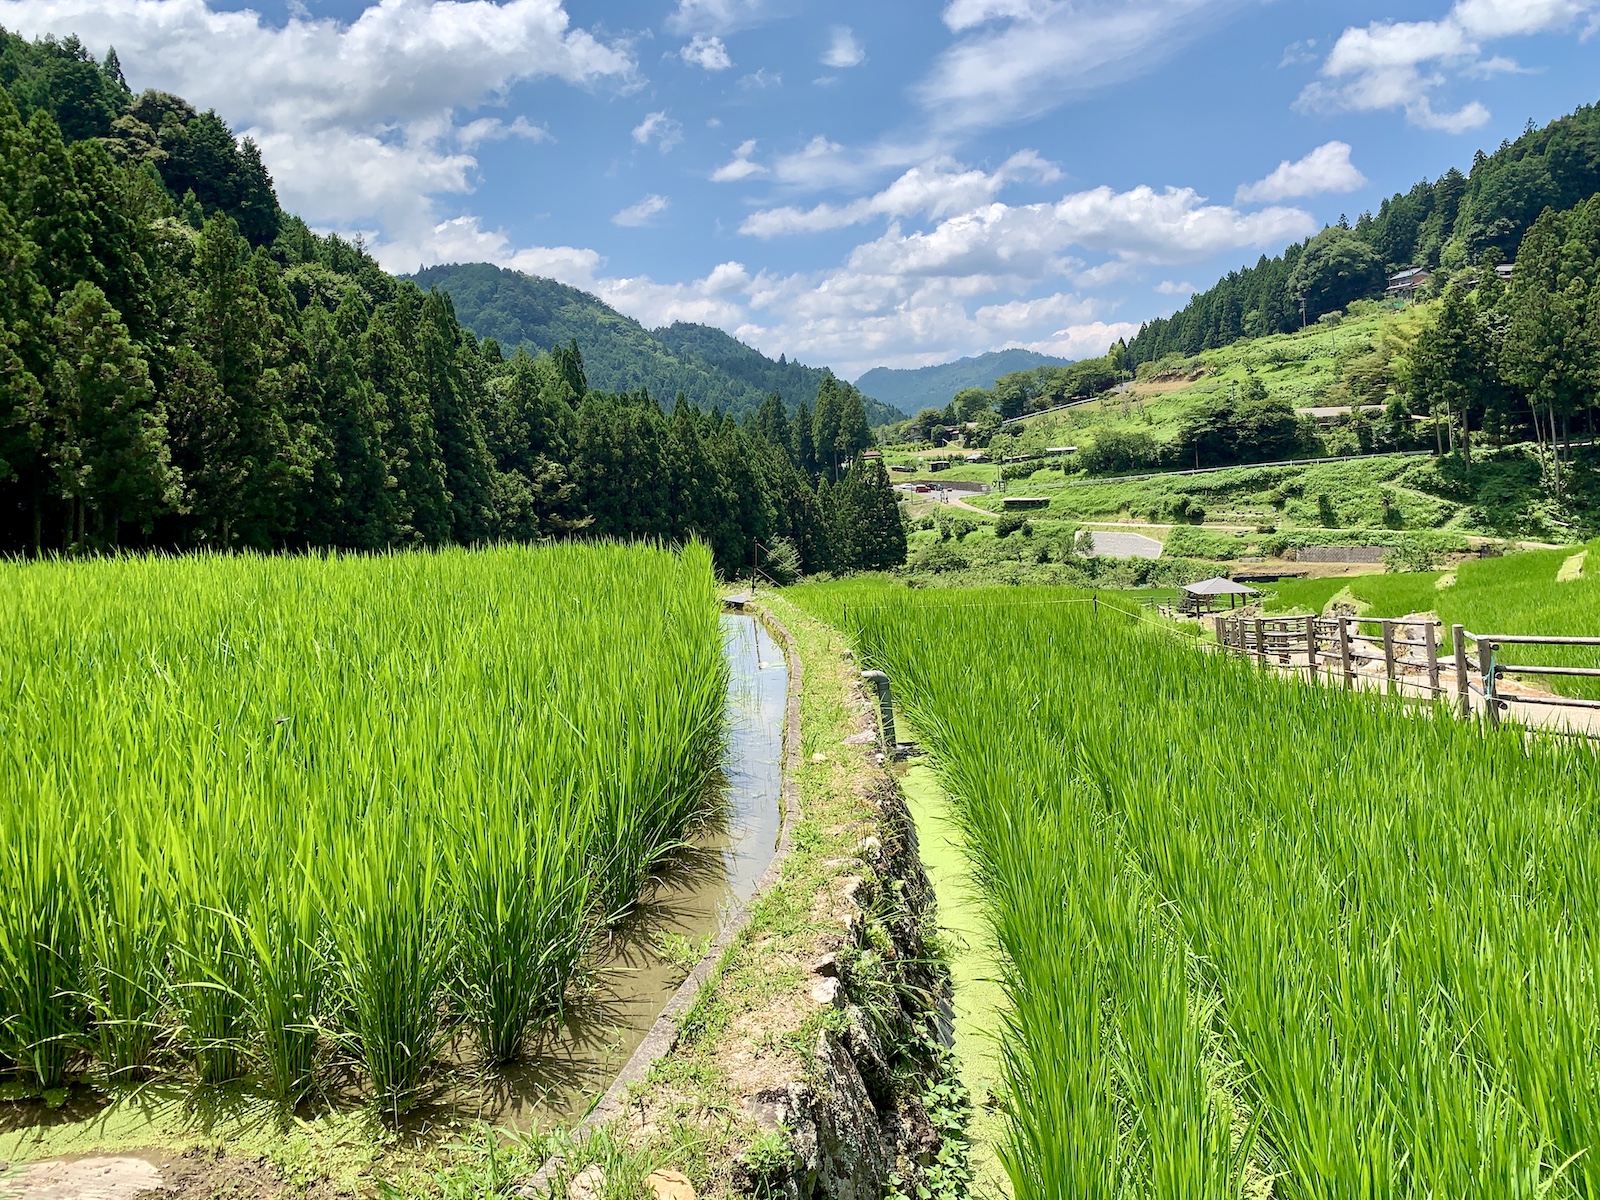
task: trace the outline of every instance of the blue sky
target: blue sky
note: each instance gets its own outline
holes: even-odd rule
[[[876,365],[914,366],[1013,345],[1081,357],[1182,304],[1190,288],[1448,168],[1600,95],[1600,0],[1116,0],[877,0],[871,4],[798,0],[286,0],[254,7],[203,0],[0,0],[0,24],[29,34],[77,32],[97,52],[115,43],[132,86],[172,89],[258,139],[285,204],[320,228],[360,234],[389,269],[484,259],[573,282],[652,326],[678,319],[715,323],[758,347],[855,376]]]

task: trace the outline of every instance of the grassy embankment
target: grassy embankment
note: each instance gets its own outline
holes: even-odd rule
[[[1590,886],[1600,772],[1592,753],[1450,720],[1421,721],[1382,696],[1303,687],[1226,657],[1195,655],[1162,636],[1053,592],[922,593],[867,583],[815,586],[796,595],[810,609],[847,623],[865,663],[887,669],[955,800],[1004,960],[1005,1161],[1019,1198],[1133,1194],[1191,1198],[1266,1194],[1289,1197],[1596,1195],[1600,1188],[1594,1139],[1600,1126],[1600,982],[1586,966],[1600,950],[1600,904]],[[950,702],[949,646],[962,648],[962,695]]]
[[[203,1089],[235,1082],[286,1112],[307,1097],[356,1096],[395,1116],[425,1094],[451,1037],[486,1067],[521,1057],[527,1035],[561,1013],[568,985],[595,939],[633,903],[650,872],[713,808],[726,692],[714,580],[706,551],[577,546],[361,557],[136,559],[17,565],[0,570],[0,648],[9,678],[0,706],[10,751],[0,769],[8,804],[0,814],[0,1011],[7,1013],[0,1050],[28,1088],[48,1092],[80,1080],[112,1098],[150,1078]]]

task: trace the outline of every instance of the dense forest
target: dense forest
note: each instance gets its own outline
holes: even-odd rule
[[[174,96],[130,93],[113,52],[97,63],[75,39],[29,43],[0,30],[0,465],[0,549],[34,553],[112,548],[364,549],[569,535],[706,540],[724,573],[742,572],[763,543],[777,572],[890,566],[905,556],[899,512],[882,465],[859,454],[873,443],[861,394],[827,376],[801,422],[774,398],[763,421],[753,409],[744,424],[680,394],[668,413],[645,386],[592,388],[576,342],[535,358],[476,338],[459,324],[448,295],[389,277],[357,245],[317,234],[281,209],[255,146]]]
[[[779,394],[793,414],[802,401],[811,407],[829,371],[806,366],[782,356],[775,362],[720,329],[682,322],[650,331],[594,296],[556,281],[482,263],[427,267],[409,278],[425,289],[437,288],[451,296],[460,321],[480,338],[495,338],[507,353],[521,348],[535,354],[576,340],[583,348],[589,376],[597,388],[612,391],[643,387],[661,398],[687,393],[703,406],[715,408],[741,419],[758,408],[769,394]],[[864,395],[869,424],[874,427],[904,419],[905,414]]]
[[[1591,104],[1536,130],[1532,124],[1515,142],[1506,141],[1492,155],[1479,151],[1467,175],[1453,168],[1435,182],[1423,181],[1383,202],[1377,214],[1363,213],[1352,228],[1346,220],[1272,258],[1262,256],[1255,266],[1230,273],[1171,317],[1148,322],[1127,346],[1128,365],[1154,361],[1171,354],[1190,355],[1252,336],[1292,331],[1358,299],[1381,295],[1389,273],[1414,264],[1442,272],[1438,282],[1485,264],[1518,260],[1523,237],[1545,209],[1569,210],[1600,190],[1600,107]]]

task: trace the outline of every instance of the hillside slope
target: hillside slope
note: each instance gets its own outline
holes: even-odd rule
[[[1383,201],[1377,214],[1363,213],[1350,230],[1331,227],[1310,241],[1289,246],[1282,254],[1229,273],[1170,317],[1149,321],[1127,347],[1128,364],[1155,361],[1168,354],[1191,355],[1248,337],[1297,329],[1303,319],[1298,295],[1307,294],[1307,318],[1344,306],[1346,297],[1326,293],[1299,265],[1308,248],[1331,239],[1345,242],[1344,260],[1365,254],[1368,269],[1356,294],[1371,296],[1382,292],[1386,272],[1415,263],[1443,273],[1434,282],[1484,262],[1515,261],[1524,234],[1544,209],[1568,210],[1600,190],[1600,105],[1587,105],[1502,145],[1491,154],[1477,153],[1466,175],[1454,167],[1435,181],[1423,180]]]
[[[621,392],[646,388],[652,396],[669,406],[679,391],[703,409],[718,408],[739,418],[755,410],[769,393],[777,391],[792,411],[801,402],[811,405],[827,371],[793,362],[772,360],[720,330],[703,325],[679,323],[652,332],[590,294],[551,279],[528,275],[482,262],[428,267],[409,277],[426,291],[436,287],[451,296],[459,320],[480,338],[494,338],[508,355],[521,346],[536,354],[575,339],[581,350],[589,386],[600,391]],[[897,410],[869,399],[866,403],[868,419],[875,426],[904,418]]]
[[[924,408],[944,408],[956,393],[967,388],[990,389],[1001,376],[1042,366],[1067,365],[1071,360],[1053,357],[1022,349],[1008,349],[917,369],[874,368],[856,380],[857,386],[864,392],[911,415]]]

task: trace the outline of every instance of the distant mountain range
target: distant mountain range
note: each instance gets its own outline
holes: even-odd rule
[[[451,296],[459,321],[481,339],[494,338],[508,356],[522,346],[534,354],[577,339],[590,387],[615,393],[643,388],[667,407],[680,391],[703,409],[717,408],[738,418],[755,410],[769,393],[778,392],[792,411],[802,401],[810,406],[827,371],[783,359],[776,362],[717,328],[684,322],[651,331],[592,295],[559,282],[481,263],[434,266],[410,276],[423,290],[437,288]],[[871,398],[866,400],[867,419],[874,427],[905,419],[908,414]]]
[[[944,408],[958,391],[967,388],[989,389],[1000,376],[1041,366],[1063,366],[1074,360],[1053,357],[1022,349],[1009,349],[916,369],[873,368],[854,382],[861,391],[910,415],[924,408]]]

